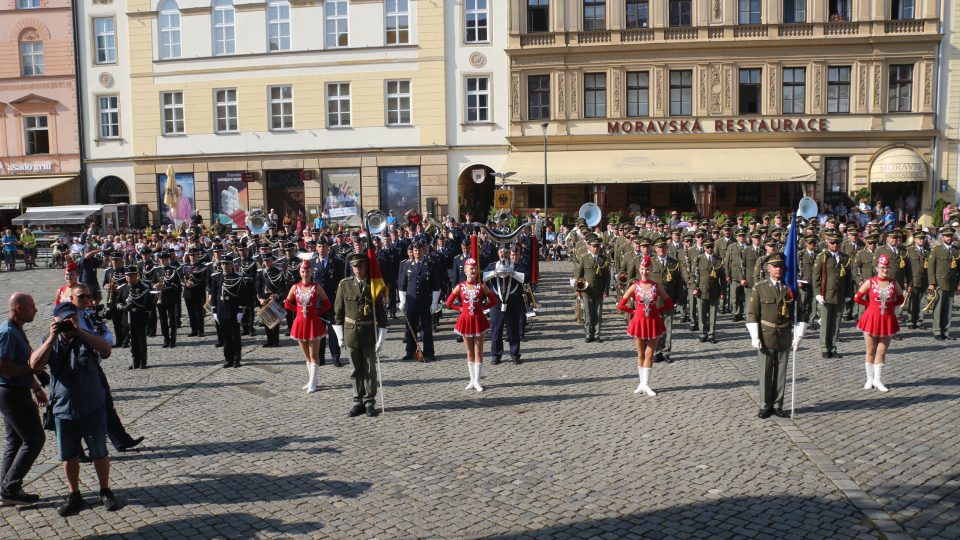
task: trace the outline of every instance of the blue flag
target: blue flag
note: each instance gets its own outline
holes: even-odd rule
[[[798,292],[797,274],[798,266],[798,262],[797,257],[798,253],[797,248],[798,236],[796,214],[794,213],[787,237],[785,248],[785,265],[784,282],[796,299]]]

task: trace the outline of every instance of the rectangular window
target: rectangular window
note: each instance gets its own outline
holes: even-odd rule
[[[238,132],[238,110],[237,93],[236,89],[218,89],[214,90],[215,110],[215,128],[218,133]]]
[[[851,67],[828,67],[828,113],[850,113],[850,81]]]
[[[783,68],[783,75],[782,102],[782,113],[797,113],[801,114],[805,112],[805,68]]]
[[[627,72],[627,117],[644,117],[649,116],[649,72]]]
[[[584,118],[602,118],[606,116],[606,73],[589,73],[584,75]]]
[[[119,129],[119,119],[118,96],[98,96],[98,105],[99,139],[110,139],[119,138],[120,134]]]
[[[484,43],[489,42],[488,25],[489,10],[488,9],[488,0],[465,0],[465,43]]]
[[[548,120],[550,117],[550,75],[532,75],[528,77],[528,120]]]
[[[325,25],[325,46],[328,48],[347,47],[349,43],[348,40],[348,0],[326,0],[324,3]]]
[[[783,14],[785,23],[801,23],[806,22],[806,0],[783,0]]]
[[[385,0],[385,18],[386,42],[388,45],[397,44],[406,44],[410,42],[409,31],[409,4],[408,0]],[[344,26],[344,46],[346,46],[346,26]]]
[[[761,184],[758,182],[742,182],[737,184],[736,206],[742,208],[751,208],[760,206],[761,198]]]
[[[915,17],[915,0],[891,0],[891,14],[890,18],[893,20],[912,19]]]
[[[688,116],[692,114],[692,70],[670,71],[670,116]]]
[[[585,31],[598,30],[604,30],[606,27],[606,21],[605,0],[583,0],[583,27]]]
[[[96,64],[111,64],[116,62],[116,41],[114,21],[113,17],[93,18],[95,39],[96,59]]]
[[[40,6],[40,0],[17,0],[17,9],[38,9]]]
[[[217,5],[213,11],[214,49],[214,55],[221,55],[234,54],[236,50],[235,27],[235,11],[232,5]]]
[[[327,127],[349,127],[351,124],[351,108],[350,83],[329,83],[327,86]]]
[[[550,31],[549,18],[549,0],[527,0],[527,33],[542,32],[546,32]]]
[[[286,51],[291,49],[290,3],[284,1],[282,2],[270,2],[267,7],[268,14],[267,18],[268,22],[268,51]]]
[[[739,24],[761,24],[761,0],[739,0]]]
[[[49,154],[49,142],[48,121],[47,116],[24,116],[26,151],[26,155],[41,154]]]
[[[692,4],[691,0],[669,0],[669,27],[686,27],[692,25]]]
[[[294,128],[293,117],[293,107],[292,86],[288,85],[276,86],[269,87],[270,130],[290,130]]]
[[[177,9],[161,11],[158,17],[159,39],[159,59],[179,58],[181,55],[181,45],[180,12]]]
[[[912,100],[912,83],[913,65],[907,64],[901,65],[890,65],[889,71],[888,112],[910,112]]]
[[[740,69],[739,74],[739,114],[760,114],[761,92],[761,69]]]
[[[163,125],[163,135],[173,135],[185,133],[185,119],[183,99],[183,95],[181,91],[163,92],[161,94]]]
[[[829,20],[832,21],[851,21],[851,0],[828,0],[829,4],[829,13],[830,11]]]
[[[849,158],[841,158],[829,157],[825,159],[825,189],[827,194],[845,194],[847,190],[849,163]]]
[[[400,81],[386,81],[387,124],[392,126],[399,125],[409,125],[411,122],[411,89],[409,80],[404,80]]]
[[[626,0],[626,28],[630,29],[635,28],[647,28],[649,25],[649,0]]]
[[[489,77],[468,77],[466,80],[466,118],[467,122],[488,122],[490,119],[490,102]]]
[[[43,43],[39,41],[26,41],[20,43],[21,63],[21,72],[23,76],[38,76],[44,74],[44,56]]]

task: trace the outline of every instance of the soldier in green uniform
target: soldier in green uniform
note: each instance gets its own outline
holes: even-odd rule
[[[719,230],[721,235],[714,240],[715,244],[714,252],[725,262],[728,254],[728,247],[732,244],[736,243],[732,236],[731,227],[725,223]],[[729,294],[725,296],[721,305],[720,314],[727,314],[732,312],[731,301],[731,297]],[[727,283],[722,284],[726,287]]]
[[[944,227],[940,232],[941,244],[932,249],[928,261],[928,272],[929,290],[937,291],[938,295],[933,312],[933,335],[938,341],[949,340],[956,340],[949,333],[952,317],[952,305],[960,280],[960,262],[960,253],[955,240],[955,230],[950,227]]]
[[[680,322],[685,323],[693,321],[695,327],[697,323],[697,319],[694,314],[695,300],[690,294],[689,281],[689,277],[692,273],[691,265],[692,261],[688,255],[688,251],[692,245],[694,240],[694,235],[688,232],[682,235],[682,244],[675,257],[681,264],[683,275],[685,293],[682,314]]]
[[[817,256],[813,269],[813,289],[820,311],[820,337],[822,358],[840,358],[841,356],[836,347],[844,301],[853,284],[850,270],[851,262],[848,256],[840,251],[840,235],[834,231],[830,231],[825,234],[827,249]]]
[[[907,310],[910,329],[917,329],[922,319],[923,313],[921,307],[923,296],[929,285],[928,272],[930,250],[927,245],[927,238],[925,232],[917,231],[914,235],[914,245],[907,248],[907,256],[908,260],[906,280],[907,284],[906,293],[908,297]]]
[[[874,261],[878,255],[876,247],[878,238],[876,234],[868,234],[864,239],[865,247],[858,250],[855,254],[851,256],[853,271],[853,290],[857,290],[863,283],[876,275]],[[852,299],[849,299],[845,305],[844,320],[852,320],[853,314]],[[862,308],[858,306],[857,311],[859,312]]]
[[[717,343],[715,332],[717,311],[720,303],[724,297],[724,286],[726,282],[722,260],[714,254],[714,243],[711,239],[703,243],[704,252],[698,256],[693,265],[692,285],[693,290],[692,294],[697,299],[700,322],[700,342],[708,342]]]
[[[760,399],[762,406],[757,417],[764,419],[774,415],[785,418],[789,415],[783,411],[786,375],[791,347],[797,345],[802,335],[803,327],[794,334],[794,311],[792,305],[794,298],[790,290],[782,281],[785,263],[782,254],[775,254],[766,260],[767,267],[765,272],[769,277],[757,283],[748,302],[746,319],[753,346],[758,349]]]
[[[589,244],[589,252],[579,260],[575,270],[574,277],[575,281],[583,280],[588,284],[585,291],[576,293],[583,298],[585,326],[585,343],[600,341],[599,334],[601,322],[603,301],[608,295],[610,276],[609,261],[601,251],[602,243],[599,238],[592,237]]]
[[[736,234],[736,241],[728,245],[724,259],[725,269],[729,284],[729,299],[734,323],[743,320],[745,303],[747,298],[745,293],[747,281],[746,279],[747,269],[745,256],[748,249],[746,229],[739,229]]]
[[[766,239],[764,242],[764,254],[757,259],[752,270],[754,275],[754,282],[760,282],[768,278],[767,273],[766,260],[775,254],[777,254],[778,244],[776,240],[771,237]]]
[[[338,285],[334,307],[334,322],[333,327],[342,349],[346,345],[353,369],[351,376],[354,394],[354,405],[349,412],[349,417],[356,417],[365,412],[368,417],[376,416],[378,412],[375,407],[378,380],[377,363],[377,356],[385,340],[387,320],[386,312],[383,301],[374,301],[371,295],[367,255],[362,253],[357,253],[350,256],[348,260],[353,272],[353,276],[344,278]]]
[[[654,282],[673,300],[681,297],[684,288],[680,263],[668,254],[667,243],[664,238],[660,238],[654,243],[655,255],[651,257],[651,270],[649,279]],[[655,353],[655,362],[665,361],[671,363],[673,321],[675,308],[667,312],[662,312],[665,329],[665,334],[658,344],[658,349]],[[662,308],[662,299],[661,304],[657,307]],[[636,278],[639,279],[639,272]]]
[[[815,295],[812,286],[812,279],[817,252],[816,248],[817,240],[815,236],[807,236],[804,240],[804,247],[800,249],[797,260],[798,262],[798,281],[800,308],[800,318],[809,324],[815,320],[818,311],[814,307],[814,299]]]
[[[704,252],[704,231],[700,230],[693,234],[694,245],[688,246],[685,253],[686,263],[684,267],[685,273],[684,277],[687,284],[688,291],[693,291],[697,286],[694,278],[696,270],[696,263],[699,257]],[[700,324],[699,301],[691,293],[688,297],[688,312],[691,322],[691,331],[696,332],[700,331]]]

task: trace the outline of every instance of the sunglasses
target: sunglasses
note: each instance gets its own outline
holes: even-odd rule
[[[75,298],[82,300],[91,299],[93,295],[89,294],[82,294],[80,295],[75,295]]]

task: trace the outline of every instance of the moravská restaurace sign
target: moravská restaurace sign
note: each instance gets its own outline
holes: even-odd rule
[[[608,121],[608,134],[678,134],[782,132],[791,133],[824,132],[830,131],[828,118],[793,118],[776,117],[772,118],[727,118],[705,119],[700,118],[626,121]]]

